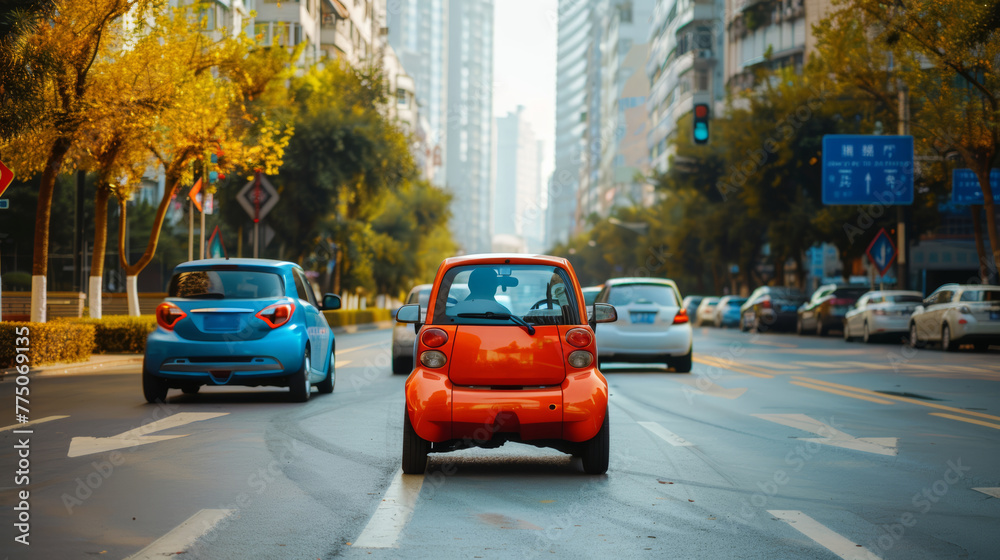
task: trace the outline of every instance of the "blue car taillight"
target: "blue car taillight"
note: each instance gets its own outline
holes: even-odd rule
[[[289,302],[284,302],[271,305],[258,312],[255,316],[267,323],[270,328],[274,329],[282,326],[288,322],[294,312],[295,307],[293,303]]]

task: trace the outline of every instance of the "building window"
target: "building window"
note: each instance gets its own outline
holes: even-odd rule
[[[398,88],[396,92],[397,102],[398,105],[407,105],[407,93],[405,89]]]
[[[626,1],[622,2],[618,5],[619,16],[620,22],[629,24],[633,22],[633,6],[631,0]]]

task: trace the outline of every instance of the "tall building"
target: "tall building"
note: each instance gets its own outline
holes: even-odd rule
[[[447,97],[448,101],[446,167],[446,186],[453,195],[453,229],[465,253],[489,252],[492,246],[492,166],[493,118],[492,114],[493,50],[493,0],[464,0],[450,3],[448,17],[448,34]]]
[[[750,0],[725,0],[725,13],[727,25],[726,46],[725,79],[731,90],[736,91],[754,86],[753,70],[762,64],[774,68],[790,66],[800,72],[809,51],[814,45],[811,30],[812,25],[818,23],[831,4],[830,0],[772,0],[765,2]],[[767,51],[771,51],[769,58],[765,59]]]
[[[255,36],[261,37],[263,43],[268,44],[275,43],[288,48],[297,46],[302,43],[306,44],[300,63],[305,66],[318,62],[322,55],[320,48],[321,42],[321,31],[322,5],[327,0],[302,0],[298,2],[281,2],[277,0],[257,0],[252,7],[256,13],[252,21],[252,29]]]
[[[646,105],[652,128],[646,136],[652,167],[661,172],[667,169],[670,153],[670,140],[676,133],[678,120],[692,111],[695,103],[707,103],[714,108],[724,97],[723,65],[721,59],[725,37],[723,24],[724,0],[658,0],[653,13],[650,36],[650,51],[645,70],[651,87]]]
[[[540,203],[539,174],[539,144],[530,125],[525,118],[523,106],[519,106],[517,111],[496,119],[496,171],[493,224],[494,236],[512,236],[520,239],[526,251],[542,253],[539,226],[545,219],[539,214],[543,207]]]
[[[449,0],[394,0],[389,6],[387,15],[388,39],[407,73],[413,78],[417,102],[420,108],[420,115],[427,123],[423,128],[425,151],[424,157],[430,166],[428,174],[436,185],[445,186],[447,157],[448,99],[448,51],[449,28],[448,24]]]
[[[550,247],[567,241],[575,231],[577,214],[577,201],[585,142],[584,137],[587,118],[587,67],[592,23],[590,3],[577,0],[559,0],[558,9],[555,147],[555,167],[549,186],[546,244]]]

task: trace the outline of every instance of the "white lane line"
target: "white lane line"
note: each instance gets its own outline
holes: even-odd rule
[[[339,360],[334,363],[338,367],[345,367],[351,363],[353,361],[349,360]]]
[[[996,498],[1000,499],[1000,486],[995,488],[973,488],[973,490],[977,491]]]
[[[639,422],[637,423],[662,439],[674,446],[693,446],[694,444],[677,435],[658,424],[654,422]]]
[[[69,416],[62,415],[60,416],[52,416],[46,417],[21,424],[17,424],[4,427],[0,428],[0,432],[24,428],[25,427],[35,425],[42,423],[65,418],[68,418]]]
[[[876,559],[880,558],[872,552],[829,529],[801,511],[789,510],[767,510],[770,514],[784,521],[803,534],[841,558],[845,560],[864,559]]]
[[[199,538],[208,532],[221,521],[233,513],[232,509],[204,509],[199,511],[180,525],[155,541],[134,555],[130,556],[125,560],[152,560],[183,553]]]
[[[351,546],[359,548],[395,548],[399,537],[413,513],[424,479],[424,475],[404,475],[400,469],[396,474],[377,509],[361,534]]]

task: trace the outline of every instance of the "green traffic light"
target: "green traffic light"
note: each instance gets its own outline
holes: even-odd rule
[[[707,123],[695,123],[694,132],[694,139],[696,143],[701,144],[707,143],[709,138],[708,126]]]

